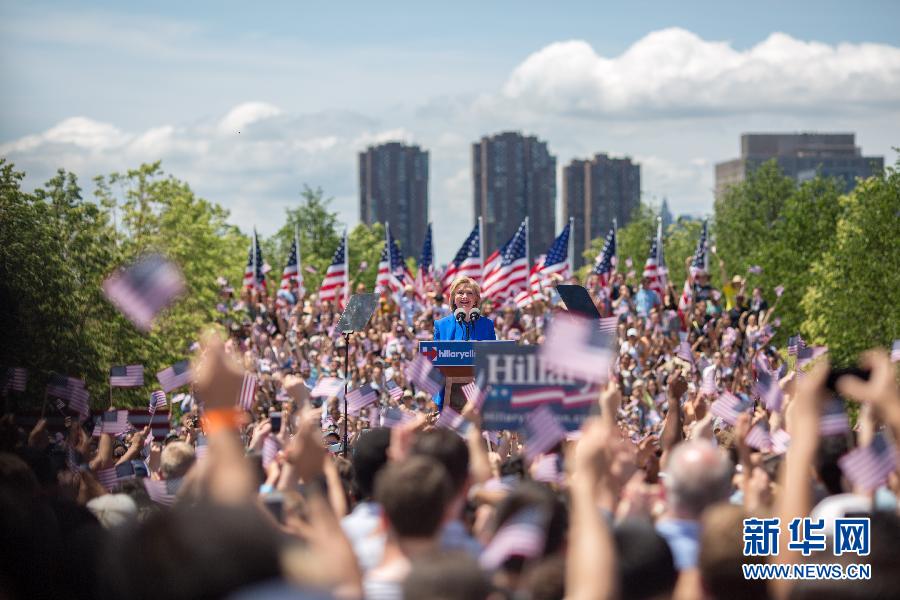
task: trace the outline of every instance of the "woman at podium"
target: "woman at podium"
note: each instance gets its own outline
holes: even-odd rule
[[[468,277],[460,277],[455,280],[450,287],[450,297],[452,313],[448,316],[435,321],[433,339],[437,341],[477,341],[496,340],[496,336],[493,321],[480,315],[480,308],[481,298],[479,285],[472,279]],[[443,388],[433,399],[439,409],[443,409],[444,395]],[[456,383],[452,396],[456,398]]]
[[[472,279],[468,277],[460,277],[453,282],[450,288],[451,314],[434,322],[434,340],[470,340],[475,341],[496,340],[493,320],[480,316],[480,308],[481,298],[479,285]]]

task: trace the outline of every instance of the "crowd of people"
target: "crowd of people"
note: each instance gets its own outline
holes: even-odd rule
[[[339,308],[315,297],[234,290],[222,279],[218,329],[198,344],[190,390],[170,399],[171,431],[165,439],[153,439],[150,428],[115,435],[69,417],[66,432],[52,433],[43,419],[28,432],[11,413],[0,423],[0,596],[12,598],[513,598],[895,598],[900,591],[898,476],[893,470],[883,480],[861,479],[841,466],[848,453],[900,437],[900,396],[894,366],[884,351],[874,350],[860,359],[869,376],[830,378],[827,354],[806,365],[770,345],[778,327],[777,307],[739,276],[727,278],[722,264],[722,288],[714,289],[706,272],[693,272],[682,292],[667,284],[660,295],[651,280],[617,272],[609,281],[585,281],[602,317],[616,319],[615,364],[585,425],[539,456],[526,452],[529,441],[520,431],[483,432],[477,402],[461,408],[469,427],[443,427],[433,398],[407,379],[406,367],[454,303],[435,287],[423,295],[411,287],[382,296],[366,330],[345,338],[336,328]],[[494,322],[497,338],[538,346],[564,306],[552,285],[526,304],[482,302],[482,313]],[[834,553],[833,530],[826,535],[827,552],[803,552],[788,545],[788,523],[800,517],[830,518],[863,515],[871,518],[871,543],[866,554]],[[769,581],[744,577],[742,564],[869,563],[872,577],[864,581]],[[318,395],[317,384],[330,377],[349,380],[350,390],[369,385],[378,401],[345,417],[340,394]],[[746,522],[780,518],[782,545],[773,553],[748,552]],[[858,412],[852,430],[826,429],[832,387]],[[252,403],[237,407],[248,372],[259,380]]]

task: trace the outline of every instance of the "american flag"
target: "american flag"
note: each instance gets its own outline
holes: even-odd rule
[[[108,490],[114,489],[118,484],[119,480],[117,476],[117,471],[115,466],[99,470],[94,474],[100,484],[104,486]]]
[[[367,418],[370,427],[376,427],[380,426],[381,417],[380,416],[380,412],[381,408],[379,403],[377,402],[369,407]]]
[[[449,263],[441,281],[444,296],[448,294],[452,283],[457,277],[467,276],[480,283],[482,278],[482,265],[480,225],[476,224],[456,254],[453,260]]]
[[[272,461],[274,461],[278,453],[281,448],[281,444],[276,436],[272,434],[268,434],[264,440],[262,450],[262,465],[264,469],[268,468]]]
[[[605,287],[609,284],[613,270],[613,264],[617,249],[616,232],[613,227],[608,233],[601,251],[597,257],[592,272],[600,277],[600,284]]]
[[[601,317],[599,320],[599,324],[598,328],[601,333],[612,336],[617,335],[618,323],[618,317],[614,316],[609,317]]]
[[[129,267],[117,271],[104,281],[102,287],[107,298],[140,330],[149,331],[157,314],[177,299],[186,290],[186,284],[180,269],[173,263],[158,254],[151,254],[142,257]]]
[[[482,286],[482,296],[499,302],[509,296],[513,297],[526,284],[529,273],[528,246],[528,219],[526,218],[521,224],[512,237],[500,250],[496,251],[487,258],[484,270],[484,278]]]
[[[546,340],[539,350],[539,356],[543,365],[559,372],[571,374],[581,380],[594,383],[602,383],[608,380],[610,368],[615,360],[614,336],[601,332],[596,321],[561,312],[554,320],[548,331]]]
[[[250,373],[244,373],[240,394],[238,400],[238,404],[241,409],[245,411],[251,411],[254,405],[259,378]]]
[[[539,285],[537,290],[532,284],[532,291],[536,293],[540,291],[540,286],[547,287],[552,283],[551,276],[557,274],[565,278],[569,276],[570,270],[568,255],[571,223],[568,223],[563,229],[561,233],[557,236],[542,261],[538,263],[539,267],[537,273]]]
[[[115,411],[105,411],[99,416],[93,432],[94,437],[102,434],[108,434],[117,436],[127,431],[129,427],[127,410],[119,410]]]
[[[494,535],[487,547],[483,551],[479,559],[480,566],[486,570],[496,570],[509,558],[516,556],[531,559],[538,557],[544,550],[546,536],[544,525],[546,519],[542,511],[535,507],[528,507],[519,511],[507,520]]]
[[[789,337],[788,342],[787,350],[789,356],[792,355],[796,356],[801,349],[806,348],[805,342],[799,333],[797,335]]]
[[[774,288],[774,291],[776,295],[776,297],[781,297],[783,294],[785,289],[783,285],[779,285]]]
[[[296,232],[289,253],[287,262],[282,275],[281,289],[290,290],[295,283],[298,289],[298,295],[302,295],[303,291],[303,276],[300,268],[300,247],[299,236]]]
[[[900,362],[900,340],[894,340],[893,343],[892,350],[890,356],[890,360],[893,362]]]
[[[143,377],[143,365],[129,365],[127,366],[113,366],[110,370],[110,378],[109,382],[111,387],[138,387],[143,386],[144,382]]]
[[[693,354],[690,343],[686,340],[682,340],[679,344],[676,351],[676,357],[677,357],[687,362],[693,366],[694,364],[694,359]]]
[[[879,432],[869,446],[857,448],[840,458],[838,463],[845,476],[852,482],[853,486],[868,491],[874,490],[886,482],[891,472],[895,470],[897,462],[897,449]]]
[[[392,293],[397,293],[407,284],[413,283],[413,278],[407,267],[403,256],[396,241],[390,233],[389,223],[385,228],[386,238],[379,263],[376,281],[376,292],[384,291],[389,289]]]
[[[399,386],[392,380],[388,380],[385,385],[385,388],[389,395],[393,400],[398,401],[402,398],[404,390]]]
[[[444,377],[438,370],[433,367],[431,362],[424,355],[420,354],[406,367],[406,377],[418,387],[430,395],[434,396],[444,387]]]
[[[17,367],[11,367],[7,369],[5,387],[10,390],[20,392],[25,392],[27,381],[27,371],[25,368]]]
[[[161,390],[156,390],[150,394],[150,398],[149,413],[153,416],[158,408],[167,406],[167,401],[165,393]]]
[[[535,481],[560,484],[564,482],[564,474],[560,469],[560,457],[556,454],[551,454],[538,457],[532,466],[532,474]]]
[[[311,397],[324,397],[328,398],[333,397],[339,397],[343,395],[344,391],[344,380],[334,377],[321,377],[316,383],[316,384],[310,393]]]
[[[814,346],[810,347],[808,346],[798,350],[797,355],[797,368],[800,368],[810,363],[817,358],[828,352],[828,348],[825,346]]]
[[[384,427],[393,428],[411,421],[415,419],[415,415],[408,411],[403,410],[399,408],[392,407],[386,409],[382,414],[382,426]]]
[[[757,358],[756,363],[756,371],[757,375],[754,390],[757,396],[765,403],[767,410],[777,412],[781,410],[783,399],[783,393],[777,379],[777,374],[772,372],[761,358]]]
[[[716,369],[712,367],[707,367],[703,372],[702,382],[699,391],[703,394],[711,396],[715,396],[717,392],[716,377]]]
[[[347,235],[345,231],[341,242],[334,254],[332,261],[326,272],[319,290],[319,298],[323,301],[333,301],[339,309],[343,309],[349,297],[349,271],[347,261]]]
[[[658,220],[657,234],[651,244],[650,251],[643,272],[643,277],[650,279],[649,289],[656,291],[662,299],[667,283],[666,282],[667,270],[664,258],[661,220]]]
[[[464,417],[449,406],[445,405],[442,410],[438,419],[435,424],[437,427],[449,429],[455,432],[462,437],[465,437],[467,431],[471,423],[464,418]]]
[[[477,409],[480,409],[483,404],[486,397],[486,392],[481,389],[478,383],[473,381],[465,385],[461,388],[466,400]]]
[[[46,390],[48,396],[61,398],[70,402],[70,406],[75,397],[84,397],[77,392],[85,391],[85,381],[72,377],[68,377],[57,373],[53,373],[48,382]]]
[[[518,389],[514,389],[511,394],[510,405],[513,407],[521,407],[538,406],[543,404],[558,403],[562,404],[565,394],[563,388],[559,386],[549,386],[545,387]]]
[[[193,375],[188,360],[183,360],[177,362],[171,366],[157,373],[157,378],[162,388],[166,392],[170,392],[173,390],[191,383]]]
[[[746,444],[751,447],[764,452],[772,448],[772,440],[768,425],[764,419],[752,427],[745,439]]]
[[[593,384],[588,384],[584,386],[565,390],[563,401],[563,406],[566,407],[584,405],[589,405],[597,402],[599,398],[600,386]]]
[[[790,443],[790,436],[784,429],[780,429],[770,434],[772,446],[772,451],[777,454],[781,454],[785,453]]]
[[[761,266],[757,265],[753,265],[748,268],[748,272],[752,274],[761,274],[763,270]]]
[[[540,273],[542,267],[543,255],[529,271],[528,282],[519,292],[515,294],[513,300],[518,308],[523,309],[532,304],[536,296],[542,293]],[[551,283],[549,279],[546,282],[547,286]]]
[[[428,286],[434,282],[434,254],[432,236],[432,224],[428,223],[422,250],[419,260],[416,278],[415,287],[420,298],[424,298]]]
[[[357,416],[364,407],[377,401],[378,396],[370,384],[365,384],[347,393],[348,411]]]
[[[81,421],[84,421],[90,415],[89,400],[89,392],[83,387],[71,389],[68,400],[69,404],[69,409],[73,411],[79,415]]]
[[[725,390],[718,399],[710,405],[710,412],[732,426],[736,423],[738,417],[743,413],[747,412],[752,409],[753,403],[749,399],[745,400]]]
[[[149,478],[144,478],[143,483],[150,499],[158,504],[165,506],[172,506],[176,500],[178,490],[182,482],[182,479],[160,480],[153,480]]]
[[[850,431],[849,420],[844,407],[844,402],[835,397],[824,403],[820,424],[819,432],[821,436],[842,435]]]
[[[540,406],[525,417],[525,426],[527,434],[527,440],[525,449],[527,460],[532,461],[537,455],[545,453],[558,444],[561,440],[565,439],[566,433],[563,427],[558,422],[552,411],[547,406]]]
[[[708,221],[704,219],[700,236],[690,267],[691,276],[695,276],[701,273],[709,273],[708,254]]]
[[[254,227],[254,231],[248,255],[248,259],[244,275],[243,284],[245,288],[254,289],[265,289],[266,285],[265,276],[263,269],[264,263],[257,233]]]

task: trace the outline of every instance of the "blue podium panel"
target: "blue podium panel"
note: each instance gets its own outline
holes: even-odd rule
[[[496,351],[502,349],[514,348],[517,343],[513,341],[419,341],[419,352],[427,357],[436,367],[467,366],[475,366],[476,356],[481,352],[491,349]]]

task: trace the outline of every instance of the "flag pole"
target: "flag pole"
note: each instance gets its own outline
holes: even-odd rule
[[[484,281],[485,257],[484,248],[485,238],[484,240],[483,218],[480,216],[478,216],[479,240],[479,255],[481,266],[482,271],[480,279],[481,279],[480,283],[483,285]]]
[[[297,297],[298,303],[300,296],[300,280],[301,276],[300,272],[301,264],[301,252],[299,232],[299,226],[295,224],[295,234],[294,239],[295,245],[297,252],[296,259],[296,264],[297,272],[295,275],[295,282],[297,285]]]
[[[345,227],[344,236],[345,259],[344,264],[344,309],[349,302],[350,293],[349,284],[349,245],[347,231]]]
[[[529,242],[530,244],[529,225],[529,218],[526,214],[524,221],[525,225],[525,240],[526,260],[529,267],[529,272],[531,267],[531,260]]]
[[[611,258],[615,260],[612,261],[615,263],[615,269],[618,270],[618,249],[619,245],[618,234],[617,218],[613,216],[613,225],[615,245],[615,252]]]

